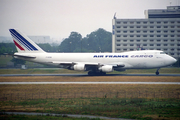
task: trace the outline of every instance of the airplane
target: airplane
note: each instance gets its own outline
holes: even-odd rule
[[[176,62],[177,60],[164,52],[159,50],[149,50],[135,51],[131,51],[119,53],[52,53],[46,52],[40,48],[40,47],[24,34],[19,31],[20,30],[14,29],[9,29],[10,33],[12,36],[13,40],[18,52],[14,53],[13,55],[15,58],[33,62],[52,66],[60,68],[63,68],[71,70],[84,71],[88,71],[88,75],[106,75],[106,73],[115,71],[124,71],[127,69],[150,69],[157,68],[156,73],[154,74],[159,75],[159,69],[163,67],[169,66]]]

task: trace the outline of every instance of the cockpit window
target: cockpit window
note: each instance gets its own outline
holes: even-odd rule
[[[160,52],[160,54],[167,54],[164,52]]]

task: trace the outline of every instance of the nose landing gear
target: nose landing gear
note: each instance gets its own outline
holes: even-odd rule
[[[158,68],[156,72],[156,75],[159,75],[159,69],[161,68]]]

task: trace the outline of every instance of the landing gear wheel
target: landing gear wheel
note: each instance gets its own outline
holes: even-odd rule
[[[105,75],[106,75],[106,72],[98,72],[90,71],[89,70],[88,75],[92,76]]]
[[[159,75],[159,72],[157,70],[156,75]]]
[[[159,69],[161,68],[158,68],[156,72],[156,75],[159,75]]]

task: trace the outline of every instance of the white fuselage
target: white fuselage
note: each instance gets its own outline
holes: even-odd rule
[[[105,65],[123,65],[125,66],[118,69],[140,69],[155,68],[159,68],[163,67],[168,66],[176,62],[176,59],[166,54],[162,51],[154,50],[145,50],[141,51],[134,51],[119,53],[14,53],[20,55],[31,56],[35,57],[35,59],[23,58],[25,60],[54,66],[59,67],[64,67],[59,64],[62,63],[70,63],[87,64],[85,63],[92,64],[99,63]]]

